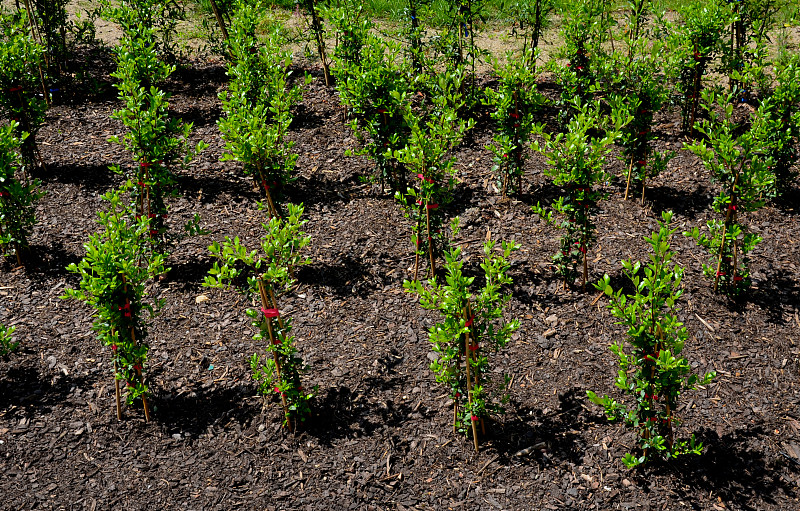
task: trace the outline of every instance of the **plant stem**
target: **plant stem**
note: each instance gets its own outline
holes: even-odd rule
[[[209,0],[213,11],[216,18],[222,34],[225,41],[228,41],[229,37],[224,21],[222,17],[219,9],[215,0]]]

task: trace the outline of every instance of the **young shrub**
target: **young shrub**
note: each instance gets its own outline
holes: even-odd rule
[[[671,236],[678,229],[670,229],[672,212],[663,212],[658,231],[645,239],[654,250],[646,267],[639,262],[622,261],[624,272],[635,289],[634,294],[623,294],[622,289],[614,290],[607,274],[595,287],[609,297],[612,313],[627,329],[627,343],[621,340],[611,346],[611,350],[619,359],[619,372],[614,384],[632,399],[628,406],[607,396],[600,397],[590,390],[586,393],[592,402],[604,407],[607,417],[612,420],[624,420],[627,425],[637,431],[641,456],[626,453],[622,461],[629,469],[661,455],[668,459],[683,454],[701,454],[703,443],[696,442],[694,436],[687,440],[675,439],[675,428],[682,424],[676,413],[680,394],[711,382],[715,375],[712,371],[701,378],[691,372],[689,361],[681,353],[689,335],[682,323],[678,321],[676,303],[682,294],[681,286],[683,269],[671,263],[674,254],[670,249]]]
[[[39,190],[40,184],[39,180],[28,181],[24,182],[18,179],[20,171],[18,154],[19,142],[14,133],[18,130],[18,124],[14,121],[7,125],[0,127],[0,254],[6,255],[12,249],[19,265],[23,264],[22,253],[28,249],[28,236],[36,221],[34,204],[45,193]]]
[[[207,287],[226,288],[232,286],[249,299],[257,298],[261,305],[246,312],[259,332],[252,339],[268,342],[266,349],[268,356],[263,361],[260,355],[254,354],[250,360],[253,377],[257,382],[259,393],[266,396],[274,392],[280,395],[284,413],[284,425],[291,431],[296,431],[297,419],[304,421],[310,412],[309,403],[316,389],[309,392],[303,389],[300,375],[308,369],[297,353],[294,338],[291,334],[292,325],[291,318],[280,313],[277,299],[281,294],[289,291],[294,283],[294,269],[301,265],[309,264],[310,260],[299,254],[311,241],[302,229],[307,220],[301,220],[304,206],[288,203],[285,220],[274,216],[262,226],[266,230],[259,249],[250,251],[240,243],[239,238],[226,237],[223,243],[214,242],[209,248],[211,254],[218,258],[206,277],[203,285]]]
[[[544,172],[552,178],[555,185],[562,187],[563,193],[552,205],[552,210],[547,210],[538,204],[531,209],[550,224],[564,231],[560,242],[561,248],[552,258],[558,272],[564,280],[565,287],[576,279],[579,273],[578,266],[582,263],[582,285],[584,289],[588,276],[588,251],[595,240],[596,227],[593,221],[597,214],[597,202],[605,198],[606,193],[594,187],[608,180],[609,176],[604,169],[605,158],[612,151],[612,145],[621,135],[621,129],[632,120],[618,104],[613,105],[609,120],[602,118],[598,102],[592,106],[577,101],[572,105],[576,113],[568,124],[566,132],[553,135],[544,131],[541,125],[536,131],[544,137],[544,144],[534,140],[532,148],[542,153],[550,166]],[[552,212],[558,213],[565,218],[557,225]],[[589,135],[603,129],[607,131],[601,136]]]
[[[783,197],[791,187],[797,172],[794,167],[800,158],[800,153],[796,148],[796,144],[800,139],[800,111],[797,107],[800,102],[800,55],[795,54],[785,59],[779,58],[775,62],[776,84],[771,94],[763,99],[754,117],[752,131],[764,156],[772,160],[769,168],[774,176],[775,194]]]
[[[565,40],[564,45],[556,56],[567,61],[563,66],[554,59],[549,66],[557,84],[562,87],[561,98],[556,106],[560,108],[559,118],[565,126],[574,112],[572,108],[576,101],[583,103],[589,101],[593,86],[597,81],[597,65],[605,60],[603,44],[610,32],[612,18],[607,14],[607,0],[577,0],[568,3],[564,9],[561,33]]]
[[[507,197],[509,193],[520,193],[522,189],[522,178],[526,156],[524,147],[528,144],[534,125],[534,115],[547,100],[536,89],[536,75],[534,71],[533,57],[525,52],[518,61],[509,53],[506,66],[501,67],[495,61],[495,73],[499,79],[497,90],[486,89],[484,103],[495,110],[490,114],[496,125],[496,133],[493,138],[493,143],[486,147],[494,154],[492,171],[496,176],[503,197]]]
[[[666,59],[666,73],[674,84],[677,94],[675,101],[682,109],[682,131],[687,132],[693,131],[697,118],[698,110],[704,87],[703,78],[712,63],[721,50],[723,30],[731,22],[731,10],[720,0],[707,1],[703,0],[695,0],[680,5],[681,24],[667,24],[669,34],[666,44],[666,50],[663,54]]]
[[[118,3],[113,3],[109,0],[100,0],[100,13],[103,19],[119,24],[126,38],[135,39],[143,29],[152,34],[155,51],[165,59],[169,61],[176,61],[178,53],[178,48],[176,37],[178,22],[186,19],[184,10],[180,2],[169,0],[128,0]]]
[[[513,18],[519,25],[519,30],[522,34],[523,43],[522,50],[522,55],[526,62],[530,66],[532,74],[536,72],[536,63],[537,53],[539,46],[539,41],[544,30],[550,26],[551,14],[555,7],[554,0],[518,0],[510,6]]]
[[[684,146],[699,156],[721,188],[712,205],[713,211],[724,218],[707,221],[709,235],[702,234],[697,226],[684,234],[693,238],[711,254],[709,264],[704,264],[703,269],[706,276],[713,278],[715,292],[721,286],[724,293],[734,296],[744,293],[751,285],[748,255],[762,239],[759,235],[749,232],[739,216],[743,213],[756,211],[765,204],[764,195],[773,187],[774,177],[770,171],[771,160],[760,155],[759,136],[752,130],[736,135],[739,129],[732,119],[733,109],[733,94],[719,95],[705,90],[703,107],[711,118],[695,125],[695,129],[705,135],[705,139]]]
[[[656,176],[665,169],[674,152],[667,153],[654,151],[650,142],[656,138],[652,133],[653,117],[669,99],[668,89],[661,68],[664,46],[659,40],[650,40],[651,32],[646,26],[651,13],[651,0],[632,0],[625,21],[625,28],[620,38],[627,51],[622,48],[612,53],[599,68],[598,73],[607,84],[610,101],[620,101],[633,120],[623,128],[620,143],[622,150],[621,158],[628,170],[625,199],[628,198],[632,181],[641,188],[642,201],[644,201],[646,180]]]
[[[256,187],[263,191],[271,216],[280,215],[277,205],[278,193],[291,180],[297,157],[291,150],[294,144],[285,138],[293,118],[291,108],[302,98],[300,87],[287,87],[292,53],[281,49],[282,42],[277,30],[270,32],[263,43],[256,38],[256,30],[265,19],[260,7],[242,4],[238,6],[232,21],[228,45],[231,61],[228,65],[229,87],[219,95],[225,116],[219,119],[218,126],[225,142],[225,150],[222,161],[233,160],[242,163],[244,174],[252,178]]]
[[[5,357],[17,349],[20,343],[14,340],[12,336],[15,330],[15,327],[10,327],[0,324],[0,357]]]
[[[346,67],[358,62],[361,57],[361,51],[365,44],[370,31],[373,27],[371,20],[365,15],[363,2],[354,0],[343,0],[334,5],[322,6],[320,10],[323,17],[327,18],[330,24],[336,29],[335,38],[335,45],[333,57],[337,64]],[[334,68],[334,75],[338,74]]]
[[[185,123],[169,115],[169,95],[157,87],[176,69],[159,59],[152,30],[140,26],[140,31],[122,39],[115,50],[118,64],[117,70],[111,75],[120,81],[114,85],[118,90],[123,106],[112,114],[112,118],[121,121],[128,130],[122,137],[112,136],[109,141],[122,145],[131,153],[135,168],[123,170],[119,165],[112,167],[113,171],[124,174],[136,184],[131,196],[132,210],[136,216],[145,216],[150,219],[151,237],[156,244],[162,247],[166,229],[167,207],[165,199],[173,190],[175,179],[172,168],[190,162],[196,154],[207,146],[202,140],[195,148],[190,148],[187,143],[193,123]]]
[[[415,262],[414,281],[418,276],[420,257],[428,256],[431,278],[436,275],[436,260],[441,254],[445,240],[442,230],[444,223],[444,208],[452,199],[452,191],[455,184],[454,156],[449,156],[453,148],[460,143],[466,131],[474,126],[474,120],[466,121],[458,118],[457,111],[463,104],[458,84],[443,76],[440,80],[442,95],[434,96],[429,110],[416,111],[411,107],[406,92],[392,91],[397,104],[404,105],[403,116],[411,131],[406,146],[392,153],[393,157],[408,168],[419,180],[419,186],[407,188],[405,193],[395,192],[395,198],[403,207],[405,215],[413,223],[411,240],[415,247]]]
[[[429,329],[429,339],[438,358],[430,366],[437,379],[449,392],[454,404],[453,421],[454,432],[459,431],[472,436],[476,452],[478,448],[478,426],[486,434],[485,419],[503,412],[503,406],[508,400],[507,389],[508,377],[503,384],[493,381],[490,357],[503,348],[520,325],[518,320],[505,320],[503,309],[511,298],[511,294],[502,294],[502,288],[513,281],[507,274],[510,254],[520,247],[516,242],[501,242],[502,255],[497,254],[495,241],[487,241],[483,246],[484,259],[481,265],[485,279],[484,285],[474,295],[472,287],[476,278],[463,275],[462,248],[450,248],[445,255],[445,278],[443,283],[434,277],[425,285],[418,281],[404,281],[405,290],[419,295],[421,307],[430,310],[439,310],[444,320]],[[458,218],[453,223],[453,233],[457,232]],[[462,370],[462,359],[465,363]]]
[[[320,0],[296,0],[297,5],[303,8],[306,13],[310,18],[309,24],[309,28],[315,40],[319,58],[323,67],[325,86],[332,86],[332,80],[327,53],[325,39],[325,31],[320,13]]]
[[[405,109],[403,93],[410,89],[411,84],[404,70],[403,63],[399,56],[400,48],[375,36],[368,36],[358,61],[349,64],[344,61],[337,61],[336,71],[337,87],[342,103],[347,107],[350,118],[349,125],[362,146],[354,153],[367,156],[376,163],[376,171],[373,179],[380,182],[382,188],[388,183],[393,190],[402,190],[407,184],[404,166],[394,156],[394,152],[406,146],[410,129],[404,114]]]
[[[425,8],[430,5],[430,0],[408,0],[403,12],[403,19],[405,22],[401,33],[405,40],[406,44],[406,55],[411,61],[413,70],[416,76],[423,70],[423,62],[425,58],[422,38],[425,34],[424,27],[420,22],[421,11]]]
[[[777,14],[788,6],[784,0],[735,0],[727,3],[731,13],[729,42],[721,47],[722,65],[728,74],[730,91],[737,89],[742,97],[750,96],[753,84],[743,79],[742,70],[752,66],[760,66],[767,53],[767,43],[771,42],[767,34],[771,31],[776,22]]]
[[[466,108],[470,109],[479,103],[481,90],[476,86],[476,63],[480,62],[483,57],[488,56],[488,52],[480,48],[476,42],[476,31],[480,29],[485,17],[483,13],[486,6],[487,0],[456,0],[446,4],[448,8],[448,19],[445,29],[436,37],[432,41],[432,53],[433,57],[428,63],[428,78],[435,88],[440,79],[440,75],[452,77],[455,72],[462,75],[459,85]]]
[[[110,204],[107,211],[98,213],[98,221],[103,231],[91,235],[85,244],[86,254],[79,263],[68,265],[67,270],[77,274],[81,280],[78,289],[67,289],[63,298],[75,299],[85,302],[94,309],[93,328],[102,344],[110,348],[115,380],[117,411],[117,419],[122,419],[120,380],[126,384],[126,402],[128,406],[141,397],[146,420],[150,421],[150,411],[147,398],[149,392],[145,377],[148,351],[146,313],[152,318],[163,305],[163,300],[145,301],[148,280],[165,273],[164,256],[151,250],[149,240],[149,219],[140,215],[133,221],[133,212],[123,199],[123,194],[133,192],[133,184],[129,181],[119,190],[114,190],[102,197]]]
[[[47,103],[41,96],[44,79],[40,69],[44,61],[44,48],[31,37],[27,23],[27,18],[24,13],[12,14],[0,14],[0,105],[15,124],[14,134],[16,139],[21,142],[20,149],[22,170],[28,173],[41,162],[36,142],[36,136],[45,119]]]
[[[35,8],[36,28],[41,43],[47,50],[45,57],[49,73],[57,75],[65,70],[67,58],[67,44],[66,35],[69,23],[66,8],[69,0],[32,0],[28,5]]]

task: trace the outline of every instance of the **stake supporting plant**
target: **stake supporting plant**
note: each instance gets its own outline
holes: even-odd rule
[[[512,282],[507,273],[510,266],[508,259],[511,253],[520,247],[514,242],[501,242],[502,256],[495,251],[495,242],[487,241],[483,248],[485,285],[473,295],[471,288],[475,278],[465,276],[462,271],[461,248],[452,248],[445,253],[444,270],[447,276],[442,283],[435,276],[425,285],[418,281],[404,281],[404,289],[420,296],[420,304],[424,309],[438,310],[444,319],[429,330],[429,338],[438,357],[431,365],[437,380],[448,389],[453,400],[453,429],[472,437],[474,448],[479,449],[478,424],[482,434],[486,434],[484,419],[490,415],[502,413],[504,404],[507,400],[507,385],[500,385],[492,380],[489,356],[505,346],[520,323],[516,320],[505,321],[503,310],[511,296],[502,294],[502,288]],[[456,219],[452,227],[454,236],[458,231]]]
[[[0,244],[1,254],[6,254],[9,247],[13,249],[19,267],[23,265],[23,252],[28,250],[28,236],[36,222],[35,213],[35,202],[45,194],[40,189],[40,182],[36,179],[24,183],[19,179],[21,172],[18,150],[21,141],[14,135],[18,130],[18,124],[12,120],[10,124],[0,127]]]
[[[103,344],[110,347],[114,374],[118,419],[122,418],[120,381],[126,381],[126,401],[129,405],[141,397],[146,422],[151,418],[143,372],[147,359],[148,346],[145,341],[147,332],[144,317],[146,311],[152,317],[163,304],[164,299],[144,302],[146,282],[165,273],[164,256],[151,250],[149,239],[150,224],[148,218],[139,216],[134,221],[130,203],[126,204],[124,195],[132,192],[134,184],[129,181],[122,188],[108,193],[103,198],[110,203],[108,210],[99,212],[98,217],[103,230],[92,235],[84,245],[87,253],[80,262],[69,265],[68,270],[79,275],[81,279],[78,289],[67,289],[63,298],[79,299],[94,308],[93,329]]]
[[[715,292],[720,289],[728,295],[737,296],[749,289],[751,280],[748,266],[749,260],[748,255],[763,238],[749,231],[741,221],[740,213],[756,211],[765,204],[765,194],[773,189],[775,176],[770,172],[771,158],[762,146],[762,131],[767,125],[756,120],[747,131],[740,133],[740,127],[733,122],[733,94],[720,95],[707,91],[704,95],[703,107],[708,113],[710,119],[697,124],[695,128],[704,135],[704,140],[689,144],[685,147],[700,157],[704,165],[720,185],[720,190],[711,208],[723,218],[707,221],[708,236],[697,227],[683,233],[708,251],[711,257],[709,264],[703,264],[704,273],[713,280]]]
[[[288,292],[294,284],[293,271],[297,266],[311,262],[300,255],[300,251],[311,241],[301,229],[306,221],[300,221],[304,207],[287,204],[288,215],[284,218],[272,217],[268,223],[262,224],[267,234],[262,240],[260,250],[248,251],[240,242],[238,237],[233,239],[227,237],[222,244],[216,242],[208,249],[217,259],[205,280],[203,286],[225,288],[232,284],[247,297],[258,297],[261,306],[246,311],[258,333],[252,338],[267,342],[266,350],[271,357],[265,360],[256,353],[249,359],[254,379],[258,384],[258,392],[266,397],[274,391],[279,394],[283,410],[284,424],[291,432],[297,431],[297,419],[303,421],[310,412],[309,402],[315,393],[304,391],[299,377],[309,369],[297,355],[290,318],[284,317],[279,312],[276,291]]]
[[[594,218],[597,214],[597,202],[605,197],[605,193],[593,187],[609,179],[604,167],[605,157],[612,151],[612,145],[621,135],[621,129],[630,122],[631,118],[619,104],[612,103],[612,112],[608,120],[601,116],[599,104],[591,106],[576,101],[573,106],[576,113],[569,122],[567,132],[554,135],[544,132],[541,125],[535,129],[544,137],[544,143],[534,142],[531,147],[545,155],[549,166],[545,173],[551,177],[556,185],[564,188],[564,194],[555,201],[549,210],[538,204],[531,209],[548,223],[564,231],[560,241],[560,249],[552,258],[556,269],[564,281],[565,288],[579,276],[578,265],[582,266],[580,287],[584,288],[588,278],[588,251],[596,236]],[[564,216],[563,222],[556,223],[553,212]],[[588,133],[605,129],[604,136],[593,136]]]
[[[252,5],[242,2],[234,12],[228,44],[230,59],[227,72],[230,79],[228,89],[219,94],[224,114],[217,122],[225,143],[222,161],[235,160],[242,164],[244,174],[252,179],[256,188],[266,197],[269,215],[273,217],[281,216],[278,206],[280,190],[291,181],[297,157],[291,150],[294,143],[285,139],[293,117],[291,109],[302,97],[301,88],[287,86],[290,75],[291,53],[283,49],[284,40],[278,27],[270,27],[265,38],[261,39],[256,35],[268,21],[262,4]]]
[[[689,361],[681,355],[689,334],[677,317],[676,301],[682,296],[683,269],[671,263],[675,252],[670,251],[670,240],[676,229],[669,228],[673,213],[664,211],[658,230],[645,239],[654,251],[646,267],[639,262],[622,261],[623,271],[635,290],[634,294],[623,294],[622,289],[614,290],[607,274],[594,286],[610,299],[609,307],[619,323],[627,327],[626,340],[613,344],[610,349],[619,359],[619,372],[614,384],[632,400],[628,406],[606,395],[601,398],[594,391],[587,391],[587,395],[592,402],[603,407],[608,418],[612,420],[622,420],[637,433],[641,456],[627,453],[622,461],[629,469],[662,455],[668,459],[682,454],[701,454],[703,446],[693,436],[687,440],[675,440],[674,428],[681,423],[675,414],[679,397],[686,392],[708,383],[715,377],[713,371],[701,377],[692,373]]]

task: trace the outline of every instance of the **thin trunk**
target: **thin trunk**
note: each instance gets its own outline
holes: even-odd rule
[[[210,0],[210,3],[215,16],[224,39],[226,42],[229,38],[229,36],[223,19],[217,4],[215,0]]]

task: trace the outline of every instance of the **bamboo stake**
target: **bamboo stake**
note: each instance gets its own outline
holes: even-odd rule
[[[433,242],[430,229],[430,211],[429,207],[430,205],[426,200],[425,204],[426,224],[426,228],[428,240],[428,250],[430,262],[430,270],[432,278],[436,276],[436,269],[433,248]]]
[[[44,47],[44,46],[41,35],[38,31],[38,27],[34,20],[33,11],[30,0],[25,0],[26,8],[28,15],[29,28],[33,38],[37,41],[40,46]],[[42,67],[40,62],[37,64],[43,92],[43,96],[47,105],[50,106],[50,102],[44,78]],[[44,48],[43,55],[47,67],[49,67],[49,62],[47,49]]]
[[[644,204],[645,196],[646,178],[644,178],[642,179],[642,183],[641,202],[640,202],[643,206]]]
[[[717,292],[719,280],[725,245],[725,240],[727,233],[727,226],[731,220],[732,210],[729,205],[727,211],[722,233],[719,255],[719,260],[717,266],[714,283],[714,292]],[[737,173],[732,188],[731,199],[731,203],[735,202],[736,187],[740,174],[741,173]]]
[[[332,80],[326,54],[325,45],[322,35],[322,25],[316,10],[315,0],[308,0],[307,3],[312,19],[312,30],[314,33],[317,44],[318,53],[323,66],[325,85],[330,87]]]
[[[114,360],[114,374],[115,388],[116,406],[117,418],[120,422],[122,419],[121,394],[119,383],[119,379],[117,377],[118,367],[117,362],[118,361]]]
[[[415,250],[415,262],[414,277],[414,281],[418,281],[419,257],[419,248],[421,244],[420,233],[422,220],[421,215],[418,217],[417,228],[417,238]]]
[[[150,422],[150,412],[146,396],[142,394],[142,401],[146,422]],[[123,286],[123,290],[125,297],[126,308],[130,311],[130,301],[127,295],[127,283],[124,274],[122,277]],[[132,324],[130,328],[130,334],[133,344],[137,343],[135,332],[135,325]],[[135,371],[137,379],[141,382],[143,382],[142,369],[140,365]]]
[[[265,308],[269,306],[270,302],[267,296],[266,287],[262,278],[258,279],[259,292],[263,307]],[[293,431],[287,402],[284,393],[281,391],[281,399],[287,421],[287,426],[290,431]],[[278,382],[282,381],[282,373],[280,359],[277,352],[271,349],[276,368],[276,373],[278,377]],[[274,332],[271,318],[265,318],[264,319],[267,323],[268,334],[272,345],[276,344],[275,341],[275,334]]]
[[[467,384],[467,396],[471,409],[472,401],[472,384],[471,369],[470,367],[472,359],[471,353],[472,349],[470,335],[469,331],[465,335],[466,368]],[[470,419],[473,435],[474,445],[477,453],[479,451],[476,421],[471,416]],[[469,321],[469,306],[464,308],[465,321]]]
[[[628,200],[629,191],[632,177],[632,173],[633,159],[631,159],[627,175],[627,180],[626,189],[625,193],[624,200]]]

